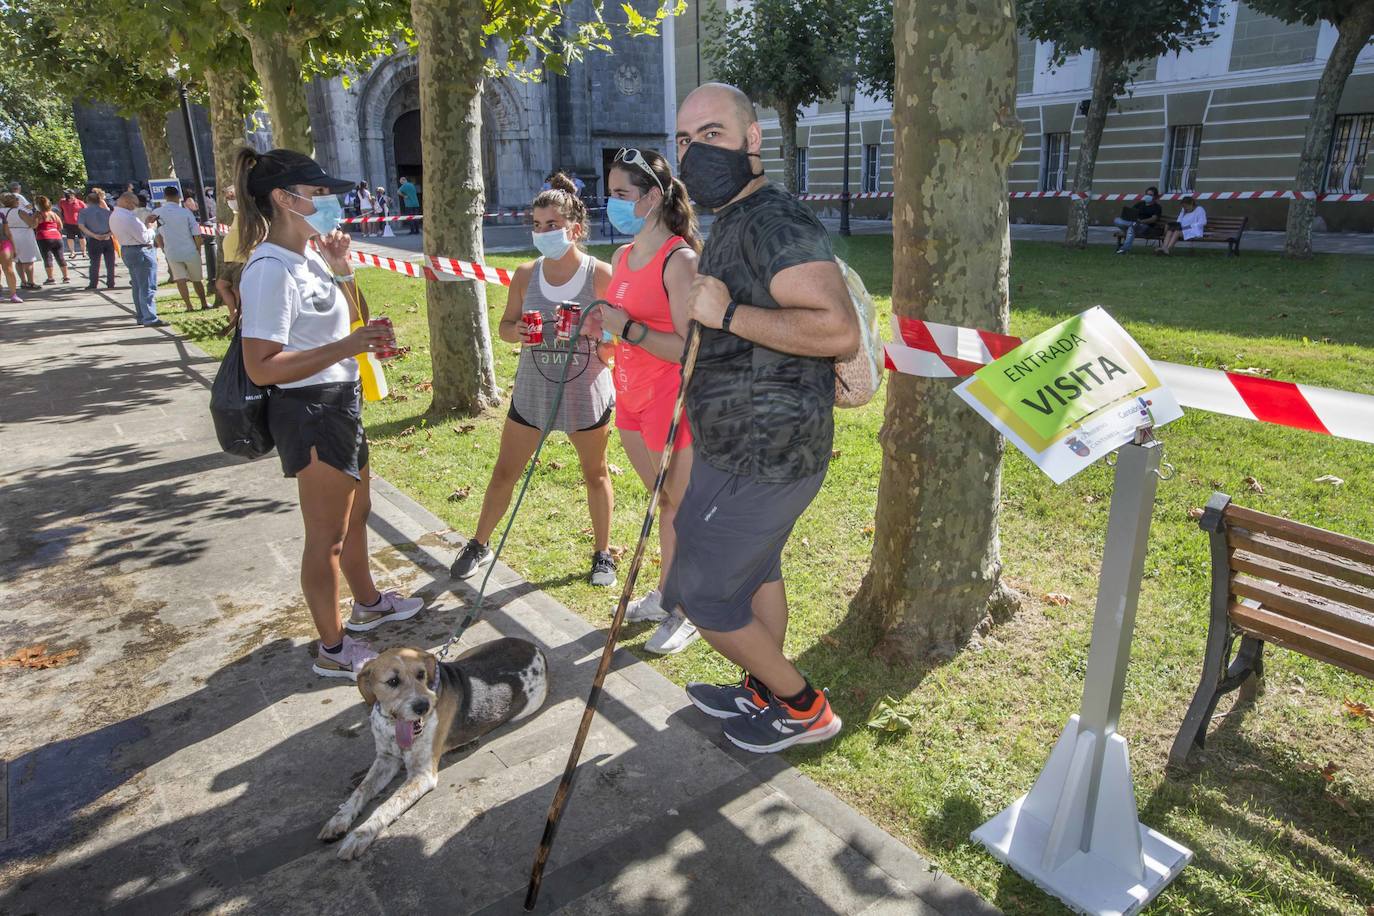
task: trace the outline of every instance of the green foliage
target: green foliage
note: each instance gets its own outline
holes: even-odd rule
[[[1343,20],[1357,9],[1370,6],[1372,0],[1247,0],[1247,5],[1259,11],[1289,23],[1299,22],[1310,26],[1326,20],[1339,27]]]
[[[760,0],[733,10],[714,8],[706,16],[709,39],[704,50],[716,78],[739,88],[752,99],[794,117],[799,108],[835,97],[840,77],[853,66],[853,7],[842,0]]]
[[[871,2],[856,0],[852,21],[856,23],[852,33],[856,40],[851,58],[855,61],[854,71],[858,85],[873,96],[892,100],[895,83],[895,49],[893,31],[893,0],[878,0]]]
[[[49,84],[5,54],[0,54],[0,182],[19,180],[29,191],[29,197],[38,192],[54,198],[62,188],[83,185],[86,180],[85,167],[68,100],[54,95]]]
[[[592,20],[576,21],[566,19],[564,5],[553,0],[487,0],[488,19],[481,37],[484,47],[492,38],[505,44],[503,57],[488,57],[486,68],[488,77],[510,75],[520,79],[542,79],[545,71],[566,75],[569,64],[582,60],[588,51],[610,52],[614,28],[621,27],[630,36],[657,37],[659,25],[666,17],[681,14],[685,9],[685,0],[661,0],[651,15],[646,15],[629,2],[619,4],[626,20],[621,24],[606,21],[603,0],[592,0]]]
[[[1139,0],[1105,3],[1100,0],[1025,0],[1017,5],[1019,28],[1034,39],[1049,42],[1052,47],[1051,66],[1061,66],[1068,57],[1086,50],[1097,50],[1103,63],[1116,69],[1113,96],[1122,90],[1129,75],[1125,62],[1153,59],[1164,54],[1186,51],[1209,43],[1214,35],[1205,28],[1211,0]]]

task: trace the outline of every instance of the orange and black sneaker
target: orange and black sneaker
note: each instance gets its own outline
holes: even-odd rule
[[[704,713],[715,718],[724,719],[753,715],[767,707],[771,695],[763,684],[746,673],[740,682],[722,685],[693,682],[686,685],[686,691],[691,702]]]
[[[842,720],[833,712],[824,691],[816,691],[816,698],[809,709],[799,711],[775,696],[766,707],[751,715],[735,717],[724,723],[723,729],[727,738],[738,747],[756,753],[771,753],[781,751],[796,744],[821,742],[836,736],[842,728]]]

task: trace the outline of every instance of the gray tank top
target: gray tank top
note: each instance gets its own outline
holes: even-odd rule
[[[556,311],[562,301],[576,302],[586,310],[595,299],[595,259],[586,255],[581,268],[566,285],[555,288],[543,278],[543,257],[536,261],[532,277],[524,294],[522,311],[538,309],[545,317],[543,344],[522,346],[511,402],[517,413],[530,424],[542,428],[549,418],[565,362],[571,359],[557,418],[552,428],[564,432],[575,432],[595,426],[614,404],[614,387],[611,373],[598,354],[596,343],[591,338],[581,337],[569,343],[556,341]]]

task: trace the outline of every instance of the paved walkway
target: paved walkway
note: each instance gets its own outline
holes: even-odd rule
[[[168,331],[135,327],[123,272],[113,292],[44,291],[22,305],[0,305],[0,628],[0,658],[37,643],[75,658],[52,670],[0,667],[0,749],[0,913],[213,913],[283,914],[519,913],[531,862],[604,636],[503,567],[493,607],[466,643],[508,634],[538,640],[553,661],[551,699],[539,715],[446,762],[438,788],[395,823],[360,863],[343,864],[314,836],[374,757],[363,706],[353,686],[310,674],[311,629],[296,583],[301,534],[293,488],[272,458],[250,464],[220,453],[205,408],[215,362]],[[736,752],[674,686],[628,653],[618,654],[544,886],[540,913],[980,914],[997,912],[780,759]],[[431,605],[418,619],[377,632],[379,645],[440,643],[473,593],[446,575],[458,538],[421,507],[378,480],[371,529],[373,562],[381,584],[427,595]]]
[[[512,225],[508,219],[500,224],[488,223],[484,228],[484,246],[486,251],[496,253],[531,250],[528,226]],[[1313,238],[1314,250],[1320,253],[1374,255],[1374,233],[1316,233]],[[422,251],[422,235],[408,235],[404,229],[395,238],[354,236],[358,249],[378,254],[409,257]],[[1065,228],[1057,225],[1012,224],[1011,235],[1014,240],[1063,242]],[[1242,241],[1242,251],[1283,251],[1285,235],[1282,231],[1246,231]],[[853,219],[850,228],[854,235],[892,235],[891,220]],[[1089,242],[1095,245],[1115,245],[1112,227],[1094,226],[1089,229]],[[611,237],[594,220],[591,241],[595,243],[623,243],[627,239],[622,235]],[[838,234],[839,222],[837,217],[823,216],[822,221],[833,235]],[[1142,243],[1137,253],[1147,253],[1153,247]],[[702,220],[703,228],[709,228],[711,219],[708,213]],[[1204,248],[1224,251],[1224,246],[1209,245]]]

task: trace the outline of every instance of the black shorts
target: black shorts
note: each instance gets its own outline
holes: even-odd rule
[[[671,610],[680,606],[690,621],[702,629],[729,633],[745,626],[753,619],[752,598],[762,585],[782,579],[781,555],[796,522],[818,493],[827,469],[792,482],[765,483],[719,470],[699,458],[692,465],[688,486],[675,516],[676,551],[662,595],[662,606]]]
[[[508,418],[512,421],[523,426],[538,430],[542,428],[526,419],[517,411],[512,401],[508,411]],[[613,406],[607,408],[604,414],[593,424],[576,431],[580,432],[592,431],[606,426],[612,418],[614,410]]]
[[[343,382],[292,388],[273,388],[269,396],[268,421],[285,477],[294,477],[311,463],[312,447],[322,462],[361,481],[361,469],[368,465],[369,451],[362,420],[360,382]]]
[[[83,238],[79,228],[76,224],[64,224],[63,229],[63,234],[66,239],[78,239]]]

